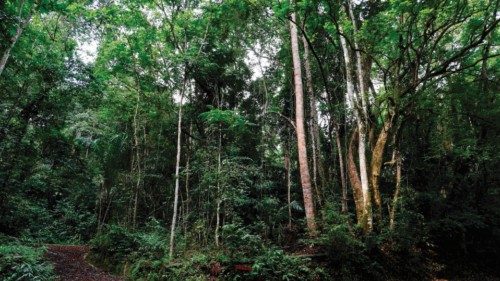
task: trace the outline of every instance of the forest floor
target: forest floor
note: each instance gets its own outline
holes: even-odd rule
[[[85,260],[85,256],[88,254],[89,250],[88,246],[70,245],[47,245],[48,251],[47,249],[46,258],[54,264],[54,269],[59,281],[122,281],[123,279],[119,277],[111,275],[100,269],[95,267]]]

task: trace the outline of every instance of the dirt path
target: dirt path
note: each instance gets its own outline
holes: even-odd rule
[[[88,247],[84,246],[54,245],[47,245],[48,249],[46,255],[47,259],[52,262],[59,281],[122,281],[123,279],[119,277],[113,276],[89,264],[84,258],[89,251]]]

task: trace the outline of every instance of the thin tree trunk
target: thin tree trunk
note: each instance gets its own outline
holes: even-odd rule
[[[342,36],[340,36],[340,39],[342,50],[344,61],[346,77],[346,89],[347,91],[346,96],[347,106],[348,110],[352,110],[354,113],[355,119],[359,119],[358,115],[358,111],[356,109],[356,105],[354,89],[354,83],[352,77],[352,64],[349,50],[347,47],[346,39]],[[339,27],[339,31],[343,33],[342,28]]]
[[[183,87],[181,91],[180,105],[178,111],[177,137],[176,165],[175,170],[175,181],[174,200],[173,213],[171,227],[170,235],[169,256],[171,259],[173,256],[174,245],[175,235],[175,230],[177,219],[178,208],[179,192],[179,183],[180,179],[179,174],[180,169],[181,153],[181,144],[182,138],[181,140],[182,126],[182,111],[184,94],[186,81],[184,81]]]
[[[291,16],[290,29],[293,65],[294,71],[295,97],[295,106],[296,128],[298,151],[299,168],[304,202],[304,206],[308,230],[310,235],[314,237],[317,233],[317,230],[313,198],[311,187],[311,181],[309,171],[307,155],[307,148],[304,124],[304,116],[303,93],[302,78],[298,39],[296,22],[296,15],[294,11]]]
[[[356,60],[356,74],[358,85],[359,91],[358,102],[361,107],[361,113],[360,117],[366,129],[368,123],[368,114],[367,107],[368,109],[367,98],[367,93],[365,88],[365,84],[364,80],[365,76],[362,60],[361,54],[356,38],[354,37],[352,40],[354,44],[354,52]],[[354,15],[353,6],[351,0],[348,0],[348,9],[350,18],[354,27],[355,35],[356,35],[358,29],[356,21],[356,17]],[[360,134],[360,140],[361,138],[361,131]]]
[[[103,207],[102,205],[103,201],[102,199],[105,187],[104,184],[104,179],[101,184],[98,199],[98,209],[97,228],[97,233],[100,233],[102,228],[102,215]]]
[[[5,67],[7,62],[10,56],[10,54],[14,46],[17,42],[22,33],[27,26],[30,21],[31,17],[31,10],[28,15],[23,21],[19,23],[15,33],[11,40],[10,44],[4,52],[0,61],[0,77]],[[22,12],[22,8],[24,4],[24,0],[20,7],[19,16],[19,18],[21,18]]]
[[[138,201],[140,184],[141,184],[141,178],[140,151],[139,146],[138,125],[139,127],[138,120],[138,113],[140,101],[140,91],[137,91],[136,105],[134,113],[134,141],[135,157],[136,159],[135,164],[137,173],[137,177],[134,192],[134,202],[132,220],[132,228],[134,229],[136,228],[137,220]]]
[[[338,123],[336,126],[335,139],[337,147],[339,163],[340,175],[341,179],[342,199],[342,205],[341,203],[342,209],[342,213],[347,214],[348,212],[348,203],[347,205],[348,199],[347,188],[345,176],[345,168],[343,159],[342,146],[341,144],[339,128]]]
[[[287,189],[287,193],[288,213],[288,217],[289,223],[288,221],[288,226],[291,230],[292,224],[292,220],[291,199],[291,171],[290,152],[290,148],[289,141],[288,139],[284,156],[284,164],[286,173]]]
[[[187,221],[189,214],[190,197],[189,194],[189,186],[190,166],[190,150],[191,152],[190,145],[190,140],[188,137],[188,151],[186,152],[187,156],[186,162],[185,173],[185,188],[186,196],[185,205],[186,211],[185,209],[184,224],[184,232],[187,233]],[[192,130],[192,123],[190,123],[189,129],[189,133],[191,136]]]
[[[222,163],[221,162],[221,151],[222,147],[221,146],[222,134],[220,124],[219,127],[219,138],[218,147],[218,151],[217,178],[217,188],[216,209],[216,217],[215,238],[215,243],[217,247],[220,245],[219,237],[220,219],[221,196],[220,176]]]
[[[396,183],[395,190],[392,202],[392,208],[390,209],[389,220],[389,227],[392,231],[393,230],[395,225],[395,218],[397,205],[399,198],[400,189],[401,181],[401,168],[402,164],[400,152],[397,150],[395,151],[396,177]]]

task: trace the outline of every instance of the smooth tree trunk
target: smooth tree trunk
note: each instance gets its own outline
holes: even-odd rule
[[[389,131],[392,125],[391,119],[387,119],[384,123],[384,125],[379,134],[376,142],[372,152],[370,180],[371,182],[375,207],[376,219],[380,223],[382,219],[382,202],[379,185],[380,181],[380,176],[382,168],[383,162],[383,157],[387,141],[389,135]]]
[[[216,206],[216,217],[215,238],[215,245],[218,247],[220,244],[220,237],[219,233],[220,225],[220,220],[221,198],[222,194],[221,193],[221,188],[220,177],[222,165],[221,159],[222,141],[222,134],[221,127],[219,124],[219,138],[218,142],[217,173],[217,186],[216,193],[217,191]]]
[[[342,213],[347,214],[348,212],[348,197],[346,181],[345,174],[345,168],[343,158],[342,147],[340,137],[340,129],[338,125],[336,125],[335,139],[338,153],[339,168],[340,170],[341,184],[342,198],[341,207]]]
[[[365,233],[371,232],[373,225],[372,217],[371,198],[370,190],[368,180],[367,165],[366,154],[366,133],[364,125],[360,125],[358,121],[359,140],[358,152],[360,171],[361,184],[363,196],[363,214],[364,220],[362,223]]]
[[[358,119],[358,111],[356,110],[355,103],[356,103],[354,91],[354,83],[352,77],[352,64],[348,47],[345,39],[341,34],[340,40],[344,61],[346,77],[346,99],[348,111],[353,111],[355,119]],[[340,28],[340,31],[343,32],[342,28]]]
[[[358,95],[358,109],[361,105],[361,120],[364,124],[366,128],[368,124],[368,112],[367,107],[368,109],[367,94],[365,80],[366,76],[364,72],[363,63],[361,53],[355,36],[351,39],[354,45],[354,52],[356,60],[355,66],[359,92]],[[358,29],[355,14],[354,16],[353,6],[351,0],[348,0],[348,5],[349,15],[351,20],[354,27],[355,35],[357,34]]]
[[[187,225],[190,208],[190,201],[191,201],[189,188],[190,172],[190,160],[191,142],[189,138],[188,139],[188,149],[186,152],[187,156],[185,170],[185,190],[186,194],[185,205],[185,214],[183,219],[184,221],[184,232],[187,233]],[[190,123],[189,130],[189,135],[193,134],[192,133],[192,123]]]
[[[135,166],[136,176],[137,176],[135,185],[134,190],[134,200],[132,220],[132,228],[135,229],[137,224],[137,218],[138,202],[139,192],[141,181],[141,167],[140,163],[141,159],[140,154],[140,147],[139,149],[140,142],[138,132],[139,122],[138,117],[138,113],[140,102],[140,90],[137,93],[135,110],[133,120],[134,139],[135,159]]]
[[[348,165],[348,172],[349,178],[353,192],[353,196],[355,205],[357,222],[360,226],[364,220],[364,211],[363,203],[364,203],[362,190],[361,183],[355,162],[354,158],[355,144],[357,137],[357,130],[352,135],[349,142],[347,157]]]
[[[286,175],[287,189],[287,193],[288,213],[288,226],[291,230],[292,224],[292,220],[291,199],[291,169],[290,148],[288,143],[285,151],[284,158],[284,163]]]
[[[174,202],[173,208],[173,212],[171,225],[170,238],[169,253],[169,257],[172,259],[173,255],[175,236],[175,231],[177,219],[178,210],[179,192],[179,183],[180,179],[179,175],[180,171],[181,151],[182,143],[181,144],[182,138],[181,139],[182,127],[182,110],[183,106],[182,104],[184,96],[185,85],[184,83],[181,93],[180,103],[178,111],[177,137],[176,159],[175,176]]]
[[[396,174],[395,178],[396,182],[395,190],[392,201],[392,207],[390,208],[389,219],[389,227],[392,231],[393,230],[395,225],[395,218],[397,206],[397,204],[399,200],[399,196],[400,192],[402,167],[402,162],[400,153],[397,149],[394,153],[395,154]]]
[[[309,97],[310,115],[310,127],[309,127],[311,143],[312,163],[312,182],[315,188],[317,199],[319,204],[322,204],[322,189],[324,181],[320,156],[319,131],[318,118],[317,114],[316,102],[316,98],[313,86],[311,66],[309,58],[309,48],[306,37],[302,34],[302,41],[304,49],[304,66],[306,74],[306,85],[307,93]],[[318,186],[318,176],[319,175],[320,183]]]
[[[10,54],[15,44],[16,44],[20,37],[22,33],[27,26],[30,21],[31,17],[31,10],[30,13],[23,21],[19,23],[15,33],[10,40],[10,44],[4,52],[0,61],[0,76],[1,76],[8,60],[10,56]],[[21,17],[22,10],[21,11],[20,9],[19,18]],[[24,5],[21,5],[21,10],[23,6]]]
[[[363,197],[364,218],[363,227],[365,233],[371,232],[373,226],[370,189],[368,175],[368,171],[366,155],[366,150],[368,127],[368,114],[367,95],[365,87],[364,78],[365,77],[361,55],[356,38],[353,38],[354,46],[355,50],[354,51],[356,59],[356,73],[358,85],[358,91],[356,108],[359,112],[357,120],[358,134],[358,150],[359,166]],[[348,1],[349,7],[349,14],[356,33],[357,29],[356,19],[354,15],[353,8],[351,1]]]
[[[304,206],[306,217],[308,231],[311,236],[316,236],[317,230],[311,182],[309,171],[307,155],[307,151],[306,136],[304,124],[304,114],[303,91],[301,65],[299,51],[298,37],[296,15],[294,11],[291,16],[290,27],[294,79],[295,93],[295,107],[296,129],[298,152],[299,169],[302,189],[303,193]]]
[[[341,34],[340,40],[343,53],[346,77],[346,98],[348,111],[350,111],[354,114],[354,119],[357,125],[357,130],[353,134],[349,142],[348,157],[348,173],[353,191],[353,195],[355,203],[357,221],[365,230],[368,229],[367,222],[368,222],[367,215],[367,210],[365,197],[366,195],[366,183],[363,187],[363,176],[360,180],[360,176],[358,172],[354,158],[354,141],[358,138],[358,145],[363,142],[359,140],[360,136],[360,130],[363,130],[363,126],[359,109],[359,100],[356,96],[354,89],[354,82],[352,76],[353,69],[349,50],[345,39]],[[364,146],[358,146],[358,156],[361,149],[364,158]],[[364,166],[365,170],[366,172],[366,166]],[[339,30],[343,33],[342,29]]]

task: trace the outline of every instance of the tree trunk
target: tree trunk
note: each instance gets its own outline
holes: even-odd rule
[[[396,183],[395,190],[392,202],[392,208],[390,209],[389,220],[389,227],[392,231],[393,230],[395,225],[395,217],[397,205],[399,198],[401,179],[401,168],[402,164],[400,152],[397,150],[393,153],[395,153],[396,175]]]
[[[175,170],[175,180],[174,199],[173,212],[171,225],[170,238],[169,253],[169,257],[172,258],[173,256],[174,245],[175,235],[175,230],[177,219],[178,208],[179,192],[179,183],[180,179],[179,174],[180,169],[181,153],[181,144],[182,138],[181,140],[182,126],[182,109],[183,105],[182,104],[184,96],[185,86],[186,80],[184,83],[181,93],[180,103],[178,111],[177,137],[176,165]]]
[[[370,232],[372,228],[371,209],[371,202],[367,171],[365,150],[366,140],[366,128],[362,119],[363,113],[364,110],[359,110],[360,105],[359,103],[360,97],[356,98],[354,91],[354,84],[351,76],[352,72],[351,61],[348,48],[344,37],[340,35],[341,46],[343,50],[343,54],[345,63],[348,108],[352,108],[357,125],[358,141],[358,153],[361,179],[359,180],[355,163],[353,158],[352,143],[354,136],[351,139],[349,150],[349,160],[348,160],[350,180],[354,190],[358,192],[358,182],[363,196],[355,195],[355,200],[361,200],[361,204],[357,201],[356,207],[358,222],[363,228],[365,232]],[[359,215],[360,207],[363,214]]]
[[[380,132],[378,136],[377,140],[372,152],[371,167],[371,171],[370,178],[372,187],[373,195],[376,211],[376,220],[380,223],[382,219],[382,202],[379,185],[380,179],[380,175],[383,162],[383,157],[387,140],[388,139],[389,131],[392,125],[392,121],[389,117],[384,123],[383,127]]]
[[[355,36],[351,39],[354,45],[354,52],[356,60],[356,70],[359,93],[358,98],[358,109],[361,105],[361,112],[360,116],[365,128],[367,127],[368,123],[368,114],[367,93],[365,87],[365,83],[364,79],[366,76],[364,72],[363,64],[361,54],[356,38]],[[351,20],[354,27],[355,35],[358,30],[356,19],[354,15],[353,6],[351,0],[348,0],[348,6],[349,16]],[[362,138],[362,132],[358,132],[360,133],[360,141]]]
[[[372,217],[371,198],[368,180],[367,166],[366,155],[366,134],[365,127],[362,122],[358,122],[359,140],[358,152],[360,171],[361,185],[363,196],[363,215],[364,221],[361,223],[366,234],[372,231],[373,225]]]
[[[290,151],[290,146],[287,140],[287,145],[284,156],[284,164],[286,173],[287,191],[288,214],[288,226],[291,230],[292,224],[292,220],[291,199],[291,172]]]
[[[187,233],[187,225],[189,213],[190,207],[189,209],[191,198],[190,200],[189,191],[189,186],[190,166],[190,161],[191,143],[189,137],[188,139],[188,150],[186,151],[187,157],[186,161],[185,174],[185,190],[186,194],[185,207],[185,214],[183,219],[184,221],[184,232]],[[191,135],[192,131],[192,123],[190,123],[189,130],[189,135]]]
[[[304,202],[304,206],[308,230],[311,236],[315,236],[317,233],[317,229],[315,217],[315,213],[311,187],[311,181],[309,171],[307,156],[307,148],[304,124],[304,116],[303,93],[301,67],[296,23],[296,15],[294,11],[291,16],[290,29],[292,54],[294,73],[295,97],[295,107],[296,129],[298,152],[299,168]]]
[[[10,44],[4,52],[0,61],[0,77],[2,73],[10,56],[10,54],[14,46],[17,42],[20,36],[24,30],[27,26],[31,18],[31,10],[30,13],[24,21],[18,24],[18,26],[14,35],[11,39],[11,43]],[[21,17],[21,14],[22,10],[21,11],[20,9],[19,17]],[[23,6],[24,5],[21,5],[21,10]]]
[[[304,48],[304,66],[306,74],[306,84],[307,92],[309,97],[310,113],[310,124],[311,124],[309,128],[311,141],[312,163],[312,172],[313,180],[312,182],[315,188],[316,193],[318,202],[321,206],[322,202],[322,188],[324,185],[324,174],[321,162],[320,155],[320,149],[319,129],[317,112],[316,105],[316,97],[314,92],[311,67],[309,57],[309,48],[306,37],[302,34],[302,40]],[[318,187],[318,179],[317,181],[318,174],[320,179],[320,184]]]
[[[140,102],[140,92],[138,89],[136,100],[136,105],[134,113],[133,122],[134,140],[135,158],[135,168],[137,177],[135,186],[134,191],[134,200],[132,220],[132,228],[135,229],[137,224],[137,218],[138,202],[139,192],[141,181],[141,168],[140,159],[141,161],[140,154],[138,128],[139,124],[138,119],[138,113]]]
[[[348,164],[348,172],[351,185],[353,192],[353,196],[355,204],[357,221],[360,226],[364,220],[363,194],[362,190],[361,183],[357,169],[354,159],[354,147],[357,136],[357,131],[354,131],[350,139],[347,158]]]
[[[367,97],[364,80],[365,76],[362,61],[361,54],[355,37],[353,39],[355,51],[354,49],[356,60],[356,70],[358,81],[358,86],[359,90],[356,108],[360,111],[357,119],[359,138],[358,152],[360,171],[361,182],[363,195],[364,215],[363,228],[366,234],[371,231],[373,227],[370,190],[368,176],[368,172],[366,156],[366,149],[368,125],[368,110]],[[349,8],[349,14],[354,27],[355,32],[357,32],[356,18],[355,18],[351,1],[348,0]]]
[[[347,106],[348,110],[352,110],[354,113],[356,119],[358,119],[358,113],[355,106],[355,102],[354,85],[352,77],[352,65],[349,50],[345,39],[341,34],[340,39],[344,61],[346,77],[346,89],[347,91],[346,96]],[[343,32],[340,26],[338,31]]]
[[[345,175],[345,168],[343,158],[342,147],[340,139],[339,127],[338,124],[336,126],[335,139],[337,147],[339,163],[340,175],[341,179],[342,199],[342,213],[347,214],[348,212],[348,199],[346,182]]]
[[[221,160],[222,138],[222,134],[220,124],[219,127],[219,138],[218,147],[218,151],[217,178],[217,188],[216,193],[217,191],[216,206],[216,217],[215,238],[215,243],[217,247],[220,245],[219,237],[220,221],[220,215],[221,199],[222,193],[221,195],[220,179],[221,167],[222,165]]]

